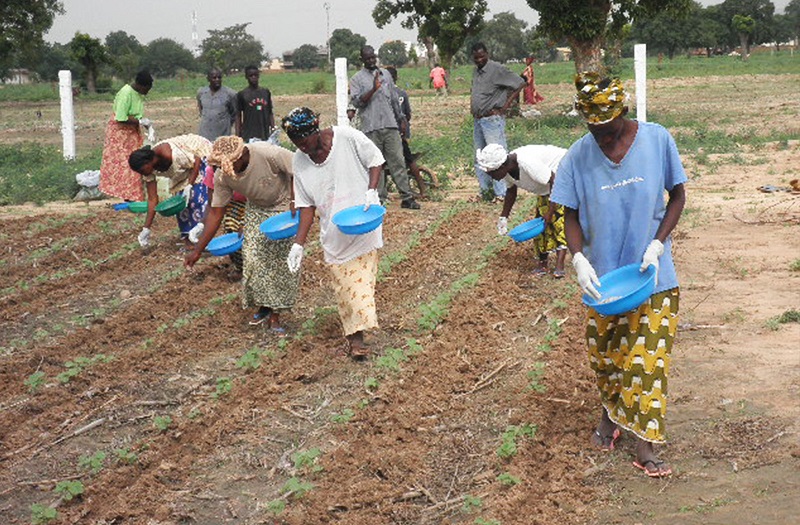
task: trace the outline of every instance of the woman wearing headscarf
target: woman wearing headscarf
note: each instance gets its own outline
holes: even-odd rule
[[[211,152],[212,143],[200,135],[186,134],[161,141],[152,146],[146,146],[131,153],[128,159],[130,168],[141,175],[141,180],[146,184],[148,208],[144,227],[138,238],[141,247],[149,245],[151,225],[155,215],[155,209],[159,201],[157,188],[156,175],[170,179],[170,192],[174,194],[183,193],[188,205],[176,216],[181,238],[190,247],[189,232],[204,219],[207,205],[207,189],[202,183],[206,165],[206,158]]]
[[[150,119],[143,118],[144,106],[144,98],[153,86],[153,77],[146,71],[140,71],[136,76],[133,84],[126,84],[116,94],[113,106],[113,113],[106,126],[103,152],[101,164],[99,190],[105,194],[129,201],[141,201],[143,197],[142,182],[140,177],[129,168],[128,161],[129,154],[143,145],[143,136],[139,127],[150,127]]]
[[[266,322],[273,333],[280,336],[286,333],[280,323],[279,312],[293,307],[298,296],[300,274],[289,271],[285,262],[293,243],[292,239],[268,240],[258,229],[262,222],[272,216],[290,209],[294,212],[292,192],[292,153],[284,148],[263,141],[245,145],[242,138],[234,136],[219,137],[214,143],[209,162],[215,168],[213,198],[202,235],[192,251],[185,258],[185,267],[191,269],[216,233],[223,219],[227,207],[236,191],[247,199],[243,223],[242,307],[246,308],[259,307],[249,324],[256,325]]]
[[[595,373],[603,410],[590,442],[601,449],[612,450],[623,429],[631,432],[637,440],[634,465],[650,477],[668,477],[673,470],[656,455],[654,445],[666,442],[665,421],[671,351],[678,324],[679,288],[671,253],[671,233],[679,221],[686,200],[684,186],[687,179],[674,140],[667,130],[658,124],[627,119],[626,93],[619,79],[602,78],[597,73],[583,73],[576,76],[575,106],[587,122],[589,132],[570,147],[560,164],[551,199],[565,207],[565,230],[579,284],[586,294],[600,300],[598,277],[627,264],[639,264],[642,271],[653,265],[656,270],[656,286],[653,295],[635,310],[620,315],[604,316],[590,308],[587,313],[586,336],[590,366]]]
[[[335,126],[320,131],[318,115],[307,107],[293,109],[282,121],[282,126],[288,137],[298,147],[293,160],[295,205],[300,212],[300,224],[298,233],[287,259],[288,266],[293,273],[299,270],[303,256],[305,242],[316,212],[320,221],[320,242],[332,275],[339,313],[350,356],[359,359],[367,357],[370,351],[364,340],[364,332],[378,327],[374,293],[377,274],[378,250],[383,246],[382,227],[362,235],[345,235],[332,222],[332,218],[338,211],[357,205],[371,206],[380,204],[377,188],[384,160],[382,153],[366,135],[352,128]]]
[[[523,89],[523,104],[534,105],[545,100],[538,91],[535,82],[535,76],[532,63],[533,63],[533,56],[528,56],[525,60],[526,66],[521,75],[525,79],[526,83],[525,87]]]

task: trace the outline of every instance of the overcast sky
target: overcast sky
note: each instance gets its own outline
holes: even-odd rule
[[[159,37],[168,37],[192,49],[192,13],[196,11],[198,37],[201,42],[207,35],[208,29],[222,29],[239,23],[252,22],[247,31],[260,41],[271,56],[278,56],[303,44],[323,45],[327,39],[327,15],[323,0],[62,0],[66,13],[57,17],[45,40],[52,42],[67,43],[79,31],[104,40],[108,33],[120,30],[137,37],[143,45]],[[366,37],[367,43],[377,48],[385,41],[394,40],[412,41],[416,39],[416,31],[404,30],[397,21],[383,29],[376,28],[370,14],[375,0],[328,0],[330,29],[347,28]],[[490,13],[487,19],[500,12],[509,11],[532,26],[537,22],[537,15],[524,0],[488,0]],[[777,12],[781,13],[790,0],[773,0]],[[717,5],[723,0],[700,0],[703,5]]]

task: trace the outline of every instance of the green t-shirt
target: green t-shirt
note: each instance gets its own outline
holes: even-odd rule
[[[144,96],[135,90],[129,84],[125,84],[116,94],[113,107],[115,120],[121,122],[127,121],[130,115],[138,119],[143,118],[144,100]]]

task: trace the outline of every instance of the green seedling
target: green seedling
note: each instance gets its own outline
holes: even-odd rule
[[[308,492],[314,488],[313,484],[306,482],[301,481],[298,477],[292,477],[286,482],[282,488],[282,493],[289,493],[292,497],[297,498],[301,498],[304,494]]]
[[[314,473],[322,471],[323,467],[317,463],[322,454],[319,448],[313,448],[307,450],[298,452],[291,455],[291,458],[295,469],[299,471],[304,471]]]
[[[225,377],[221,378],[218,378],[216,384],[216,389],[214,393],[212,393],[212,398],[217,400],[226,395],[232,390],[232,379]]]
[[[362,399],[358,401],[357,405],[356,405],[359,410],[362,410],[368,406],[370,402],[368,399]]]
[[[71,480],[65,480],[57,483],[54,490],[58,494],[66,501],[69,501],[76,497],[80,496],[85,492],[85,488],[82,482],[78,480],[73,481]]]
[[[277,516],[284,512],[286,506],[286,502],[281,499],[275,499],[268,502],[266,508],[269,513],[275,516]]]
[[[479,517],[475,519],[474,524],[477,525],[501,525],[501,522],[497,520],[491,519],[486,519]]]
[[[462,509],[464,513],[470,513],[477,510],[481,508],[483,503],[481,498],[467,494],[463,499]]]
[[[57,375],[56,378],[59,382],[64,384],[68,383],[85,369],[99,363],[106,363],[110,362],[114,359],[113,355],[98,354],[90,358],[84,357],[78,357],[71,361],[68,361],[64,364],[67,370]]]
[[[518,450],[517,439],[522,437],[533,438],[536,431],[536,426],[527,424],[520,426],[509,426],[501,437],[502,442],[496,451],[496,454],[503,459],[507,459],[516,455]]]
[[[197,408],[192,408],[194,409],[191,409],[187,416],[190,420],[194,420],[202,416],[202,414],[201,410]]]
[[[350,421],[355,415],[355,411],[349,408],[345,408],[340,414],[335,414],[331,416],[331,421],[338,423],[346,423]]]
[[[121,449],[115,449],[114,452],[119,462],[129,464],[135,464],[138,460],[138,455],[127,448],[123,448]]]
[[[795,260],[791,262],[789,266],[789,270],[793,272],[800,272],[800,259],[795,259]]]
[[[521,479],[512,475],[507,472],[505,472],[497,476],[497,480],[501,483],[506,486],[513,486],[521,483]]]
[[[78,466],[81,468],[90,470],[92,474],[98,474],[103,468],[106,455],[103,451],[98,451],[90,456],[82,455],[79,457]]]
[[[31,374],[24,382],[24,383],[28,388],[29,393],[33,394],[34,393],[45,384],[46,374],[42,371],[38,371]]]
[[[399,372],[401,368],[400,363],[408,361],[408,357],[402,349],[396,348],[389,348],[385,350],[384,355],[377,358],[375,362],[377,367],[385,369],[392,372]]]
[[[243,368],[247,371],[253,371],[259,368],[261,364],[261,357],[262,351],[257,347],[253,347],[246,352],[236,363],[236,367]]]
[[[43,525],[48,523],[53,520],[57,519],[58,515],[57,509],[39,504],[34,504],[30,506],[31,514],[31,525]]]
[[[373,377],[368,377],[364,382],[364,387],[368,390],[377,390],[380,384],[377,378]]]
[[[541,382],[545,372],[545,364],[542,362],[534,362],[533,367],[527,374],[529,383],[528,385],[528,389],[542,394],[546,389],[546,388]]]
[[[172,423],[172,420],[170,416],[156,416],[153,420],[154,425],[160,432],[164,432],[168,430]]]

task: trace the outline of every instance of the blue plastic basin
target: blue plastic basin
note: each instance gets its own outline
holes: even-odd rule
[[[293,218],[290,211],[286,211],[273,216],[267,219],[260,224],[260,230],[269,240],[280,240],[295,236],[298,232],[300,212],[296,212]]]
[[[228,255],[241,249],[243,241],[243,236],[235,231],[215,238],[210,241],[206,247],[206,250],[213,255],[218,256]]]
[[[534,238],[542,234],[545,229],[545,222],[543,218],[540,217],[535,219],[527,221],[517,226],[508,232],[508,236],[517,242],[523,242]]]
[[[343,233],[351,235],[358,235],[367,233],[372,231],[381,225],[386,212],[386,207],[379,205],[372,205],[366,212],[363,205],[358,205],[341,210],[332,217],[332,221]]]
[[[633,263],[607,273],[600,278],[601,286],[597,289],[602,295],[599,301],[587,295],[583,294],[583,303],[603,315],[619,315],[635,309],[645,302],[654,293],[656,269],[652,266],[640,273],[640,263]]]

